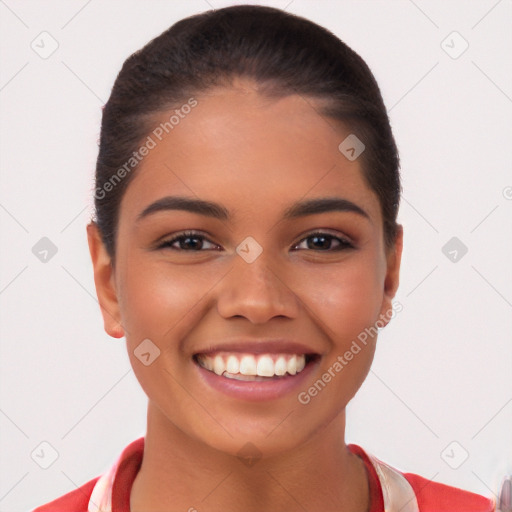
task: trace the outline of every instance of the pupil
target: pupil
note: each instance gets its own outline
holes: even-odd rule
[[[201,241],[196,237],[187,237],[183,239],[183,245],[187,246],[189,248],[200,248],[201,246]],[[190,242],[191,240],[196,242],[197,243],[191,242]]]
[[[329,248],[330,243],[328,237],[322,236],[313,236],[312,239],[313,241],[311,245],[317,244],[316,247],[317,249],[320,245],[320,248],[325,248],[323,249]]]

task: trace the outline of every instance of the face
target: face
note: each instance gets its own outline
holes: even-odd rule
[[[273,101],[258,94],[253,85],[239,80],[231,89],[219,88],[197,97],[197,104],[143,159],[121,202],[114,270],[92,224],[88,231],[97,289],[107,332],[116,337],[126,336],[128,352],[133,369],[160,422],[212,447],[234,454],[249,440],[264,454],[276,453],[302,445],[333,421],[343,419],[345,407],[365,379],[373,358],[376,339],[374,327],[386,325],[398,281],[401,247],[401,233],[393,250],[385,251],[379,199],[365,182],[358,159],[350,162],[337,147],[351,132],[340,124],[319,115],[312,102],[296,95]],[[163,113],[154,126],[169,119],[170,113]]]

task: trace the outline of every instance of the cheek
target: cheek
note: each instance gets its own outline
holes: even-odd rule
[[[148,397],[163,405],[169,401],[169,397],[180,397],[181,390],[174,377],[185,362],[185,357],[180,351],[179,339],[195,320],[195,311],[206,291],[198,278],[193,276],[195,271],[181,267],[171,272],[171,267],[161,263],[150,264],[146,261],[138,267],[134,256],[125,266],[127,270],[123,276],[123,286],[120,293],[121,313],[126,330],[126,338],[128,354],[134,372],[142,388]],[[150,353],[145,362],[143,357],[144,353]],[[133,271],[134,267],[140,270]]]
[[[310,278],[306,278],[301,294],[306,304],[314,310],[315,315],[325,327],[326,334],[331,337],[336,345],[343,345],[355,338],[366,328],[374,324],[378,318],[382,301],[382,287],[377,270],[377,265],[370,262],[365,262],[361,259],[359,263],[344,267],[340,265],[337,269],[332,268],[320,273],[316,268]]]
[[[137,340],[147,338],[161,340],[173,330],[187,315],[205,292],[191,270],[180,270],[173,272],[169,272],[169,267],[159,264],[151,265],[146,262],[137,267],[134,260],[126,266],[128,270],[122,278],[123,286],[120,294],[121,316],[128,332],[126,336],[129,345],[137,344]],[[135,267],[140,270],[134,271]]]
[[[379,314],[382,297],[382,291],[379,285],[380,280],[376,265],[372,266],[361,262],[361,264],[340,267],[335,271],[320,273],[315,271],[315,278],[307,281],[308,285],[302,289],[303,297],[308,297],[306,304],[313,314],[319,327],[331,342],[329,351],[326,353],[319,371],[306,386],[298,397],[299,403],[304,404],[309,408],[310,413],[328,423],[343,410],[361,386],[369,372],[375,351],[376,331],[372,329]]]

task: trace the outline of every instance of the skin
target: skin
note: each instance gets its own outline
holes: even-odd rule
[[[346,406],[366,378],[374,355],[376,337],[369,339],[367,344],[308,405],[300,404],[295,391],[273,400],[254,402],[231,398],[203,383],[191,356],[205,348],[240,336],[255,339],[282,337],[304,343],[322,356],[301,392],[322,376],[362,332],[389,313],[398,286],[403,234],[400,226],[394,247],[385,249],[379,200],[364,179],[358,159],[349,162],[337,147],[351,131],[340,123],[319,115],[312,100],[293,95],[275,101],[260,95],[252,83],[237,79],[230,88],[218,88],[197,96],[198,105],[143,159],[121,202],[115,265],[111,263],[94,222],[87,229],[97,293],[108,335],[125,338],[134,373],[148,397],[148,421],[144,459],[131,492],[131,512],[246,510],[369,511],[368,479],[362,460],[349,451],[344,440]],[[231,212],[231,220],[220,220],[185,211],[159,211],[137,222],[137,215],[151,203],[169,194],[218,202]],[[331,211],[283,221],[283,210],[298,200],[335,196],[350,200],[367,212],[368,219],[353,212]],[[186,244],[173,243],[180,251],[156,246],[185,230],[197,230],[205,237],[201,251],[186,250]],[[320,250],[307,235],[317,230],[353,242],[354,248]],[[249,235],[261,245],[263,253],[250,265],[236,253],[236,247]],[[162,351],[151,365],[143,366],[133,351],[147,337]],[[250,441],[262,457],[252,466],[245,465],[236,454]],[[170,117],[164,112],[154,125]],[[341,244],[333,238],[327,248]]]

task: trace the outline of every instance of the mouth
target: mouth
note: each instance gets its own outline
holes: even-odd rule
[[[194,355],[195,362],[202,368],[221,377],[238,381],[257,382],[273,381],[296,376],[302,372],[319,358],[318,354],[263,353],[256,354],[233,352],[219,352],[211,354],[199,353]]]
[[[210,345],[193,352],[192,361],[197,371],[200,386],[204,386],[204,391],[212,400],[216,399],[209,393],[218,392],[244,402],[265,402],[292,397],[306,387],[313,376],[317,372],[324,354],[316,352],[312,347],[302,343],[282,338],[266,339],[244,339],[235,339],[213,340]]]

